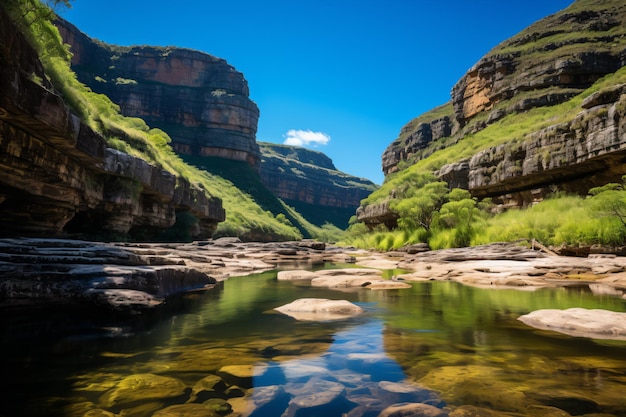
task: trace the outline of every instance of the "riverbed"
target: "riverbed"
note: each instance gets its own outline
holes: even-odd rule
[[[306,282],[278,282],[276,270],[243,277],[232,277],[211,290],[190,294],[178,300],[177,313],[117,322],[72,309],[4,310],[2,320],[2,367],[5,377],[0,416],[199,416],[203,415],[258,416],[377,416],[399,403],[419,404],[430,413],[438,409],[441,415],[462,416],[466,415],[557,416],[595,414],[626,416],[626,342],[578,338],[528,327],[516,319],[537,309],[581,307],[626,312],[626,300],[611,294],[595,295],[585,285],[522,291],[515,289],[484,289],[447,281],[412,282],[409,289],[377,290],[358,288],[338,290],[308,286]],[[300,298],[346,299],[365,309],[362,315],[341,320],[301,322],[272,309]],[[386,277],[396,276],[393,270]]]

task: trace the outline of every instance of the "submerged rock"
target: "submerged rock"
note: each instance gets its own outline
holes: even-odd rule
[[[220,417],[220,414],[214,410],[202,404],[180,404],[178,405],[173,405],[163,409],[153,414],[153,417]]]
[[[448,413],[443,410],[427,404],[419,403],[397,403],[399,404],[394,404],[388,407],[381,412],[378,417],[448,417]]]
[[[331,381],[314,378],[304,384],[288,384],[286,389],[293,397],[286,411],[283,415],[287,417],[300,417],[316,415],[332,417],[333,416],[340,417],[346,412],[353,408],[356,405],[345,398],[346,393],[345,386],[339,383]]]
[[[577,337],[584,337],[600,339],[622,340],[626,340],[626,313],[622,313],[596,309],[590,310],[582,308],[572,308],[567,310],[547,309],[534,311],[526,315],[519,317],[520,321],[532,327],[544,330],[549,330]]]
[[[185,394],[186,387],[183,382],[175,378],[162,376],[154,374],[135,374],[123,379],[113,388],[100,397],[100,401],[106,408],[121,407],[131,405],[141,402],[146,402],[150,400],[158,400],[169,399],[181,396]]]
[[[310,321],[323,320],[331,320],[342,319],[358,315],[364,312],[362,308],[346,300],[335,300],[311,298],[303,298],[274,309],[277,311],[290,316],[298,320]]]

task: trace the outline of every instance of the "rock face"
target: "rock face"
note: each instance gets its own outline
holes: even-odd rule
[[[216,156],[224,158],[245,161],[258,168],[260,154],[255,138],[259,113],[256,104],[249,99],[248,85],[242,74],[222,59],[197,51],[171,47],[165,48],[141,46],[131,47],[112,46],[92,40],[68,22],[59,19],[57,25],[65,43],[70,44],[73,53],[72,66],[80,80],[95,91],[106,95],[119,105],[124,115],[142,118],[151,126],[165,130],[172,139],[172,145],[177,153],[200,156]]]
[[[397,171],[399,163],[410,159],[426,149],[429,144],[442,138],[450,136],[458,130],[458,125],[451,115],[439,115],[431,120],[427,119],[423,121],[419,118],[409,123],[402,128],[398,138],[387,147],[382,156],[382,169],[384,174],[387,175]]]
[[[306,218],[321,224],[325,222],[317,220],[311,211],[320,213],[320,207],[334,209],[343,215],[345,224],[362,200],[376,189],[376,185],[367,179],[352,176],[337,170],[332,161],[323,153],[299,147],[266,143],[260,143],[262,158],[260,174],[263,183],[279,197],[302,212],[307,214]],[[331,219],[323,219],[332,223]]]
[[[583,102],[581,110],[571,122],[553,125],[535,132],[524,142],[517,144],[510,143],[486,149],[475,154],[469,162],[464,162],[468,188],[476,198],[493,197],[506,205],[521,206],[541,200],[556,187],[557,189],[585,195],[590,188],[603,185],[609,182],[620,182],[622,176],[626,174],[626,168],[622,162],[626,153],[626,83],[599,92],[589,97]],[[452,164],[441,169],[461,171],[460,164]]]
[[[177,212],[189,211],[200,220],[195,236],[210,236],[224,216],[221,201],[207,197],[204,192],[192,186],[186,181],[130,155],[106,148],[106,141],[78,119],[47,81],[37,54],[15,28],[9,18],[0,9],[0,36],[3,40],[0,50],[0,138],[0,168],[3,174],[0,180],[0,227],[3,234],[23,234],[58,235],[62,233],[87,230],[94,233],[111,232],[121,235],[136,231],[166,228],[175,224]]]

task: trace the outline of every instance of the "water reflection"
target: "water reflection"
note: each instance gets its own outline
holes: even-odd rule
[[[255,415],[302,415],[340,416],[349,411],[356,416],[376,416],[383,410],[393,404],[402,402],[425,403],[440,407],[444,405],[435,393],[420,386],[405,381],[405,375],[399,364],[385,353],[382,339],[384,324],[381,320],[373,320],[366,323],[357,325],[336,333],[333,342],[323,354],[308,358],[290,360],[263,365],[258,376],[254,378],[254,392],[252,396],[256,411]]]
[[[537,309],[579,307],[626,311],[626,301],[602,290],[595,296],[587,287],[529,292],[478,289],[447,282],[414,283],[411,289],[378,291],[364,289],[342,292],[277,281],[275,271],[248,277],[234,278],[215,290],[182,298],[174,313],[124,326],[124,337],[103,337],[102,329],[115,324],[104,317],[93,317],[64,310],[39,312],[7,311],[2,316],[0,362],[10,382],[3,391],[1,415],[32,416],[83,416],[89,414],[149,417],[175,406],[171,412],[190,412],[214,405],[233,409],[232,415],[276,416],[323,415],[377,416],[382,409],[397,401],[414,401],[449,410],[470,406],[528,417],[543,407],[556,407],[574,416],[590,412],[626,417],[626,343],[594,341],[531,329],[516,320],[518,316]],[[299,298],[347,299],[365,308],[365,314],[352,319],[329,322],[302,323],[271,310]],[[123,399],[128,385],[149,384],[152,397]]]

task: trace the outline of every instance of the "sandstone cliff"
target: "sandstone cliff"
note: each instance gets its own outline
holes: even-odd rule
[[[393,174],[429,157],[439,151],[457,146],[456,161],[445,165],[429,164],[450,186],[469,189],[475,197],[491,197],[499,204],[523,206],[539,200],[557,189],[585,194],[591,187],[619,181],[626,172],[622,161],[626,150],[626,96],[620,69],[626,65],[626,6],[620,0],[606,1],[579,0],[563,11],[539,21],[516,36],[499,45],[472,67],[453,88],[451,102],[423,115],[408,123],[383,155],[383,172]],[[383,210],[384,203],[361,207],[359,218],[367,223],[393,223],[393,214]],[[492,137],[495,144],[477,144],[478,138]],[[590,96],[588,88],[603,79],[596,92]],[[540,109],[553,118],[542,118]],[[450,151],[447,159],[456,158]],[[550,108],[559,109],[552,115]],[[537,122],[523,122],[532,118]]]
[[[0,111],[0,229],[4,235],[13,234],[57,235],[79,231],[99,234],[112,232],[121,235],[171,227],[176,222],[176,212],[190,212],[199,219],[199,229],[194,230],[197,236],[209,237],[225,216],[220,201],[210,197],[181,178],[127,154],[107,148],[105,139],[83,123],[69,108],[49,83],[36,53],[0,8]]]
[[[273,192],[288,204],[293,206],[315,224],[322,225],[327,222],[335,224],[343,229],[363,199],[378,187],[369,180],[352,176],[337,170],[332,161],[323,153],[299,147],[266,143],[260,143],[262,158],[260,174],[263,183]]]
[[[59,19],[57,25],[65,43],[71,45],[72,56],[72,67],[81,81],[95,91],[106,95],[119,105],[124,115],[142,118],[151,126],[161,128],[172,137],[172,145],[177,153],[199,156],[216,156],[224,158],[245,161],[258,168],[260,153],[255,139],[259,114],[256,104],[249,99],[248,85],[242,74],[224,60],[202,52],[182,48],[141,46],[129,47],[113,46],[91,39],[68,22]]]

